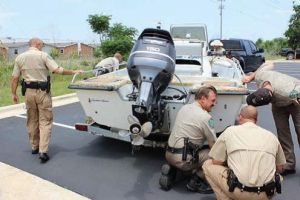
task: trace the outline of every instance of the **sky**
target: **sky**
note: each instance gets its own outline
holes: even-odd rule
[[[160,21],[162,29],[169,30],[170,25],[174,24],[191,23],[203,23],[207,25],[209,39],[220,37],[220,0],[110,0],[26,0],[22,1],[18,0],[0,0],[0,39],[2,40],[8,37],[27,40],[33,37],[37,37],[55,42],[60,41],[73,41],[91,43],[95,43],[99,42],[99,38],[97,34],[93,33],[87,21],[88,16],[96,14],[103,15],[111,15],[111,24],[120,23],[128,27],[134,27],[140,32],[145,28],[154,28]],[[283,36],[288,27],[289,20],[293,12],[293,0],[223,0],[222,33],[223,38],[239,38],[250,39],[255,41],[259,38],[267,40]],[[300,4],[300,0],[294,0],[296,4]]]

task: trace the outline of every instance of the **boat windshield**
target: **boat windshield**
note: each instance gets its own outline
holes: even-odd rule
[[[184,26],[186,27],[172,27],[171,30],[171,34],[174,39],[188,39],[195,40],[206,41],[206,35],[205,28],[203,27],[198,27],[200,26],[194,27],[188,27]]]
[[[222,77],[226,78],[230,80],[238,80],[240,81],[242,79],[243,75],[242,71],[235,65],[232,65],[229,61],[223,60],[222,60],[212,63],[212,76],[217,77]]]

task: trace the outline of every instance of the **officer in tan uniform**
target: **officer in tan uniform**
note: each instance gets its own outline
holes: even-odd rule
[[[115,71],[119,69],[119,66],[122,61],[122,56],[119,52],[115,53],[113,57],[109,57],[104,59],[98,63],[93,71],[94,75],[97,76],[103,74],[101,73],[106,73]],[[106,71],[103,71],[104,70]]]
[[[216,141],[209,154],[212,159],[207,160],[203,165],[203,168],[206,178],[210,184],[214,191],[218,200],[229,200],[233,199],[238,200],[265,200],[270,199],[275,195],[275,191],[281,194],[280,176],[278,172],[282,170],[285,163],[285,157],[283,151],[279,142],[275,135],[268,131],[256,125],[257,117],[257,111],[255,107],[251,106],[242,107],[239,117],[239,125],[227,128]]]
[[[209,113],[214,105],[216,104],[217,90],[212,86],[203,86],[195,93],[195,103],[184,105],[180,110],[177,115],[173,129],[168,141],[168,145],[165,156],[169,165],[164,165],[162,168],[162,176],[160,180],[161,186],[165,189],[170,189],[166,186],[170,186],[172,180],[167,179],[165,178],[175,179],[174,169],[179,169],[183,171],[190,171],[195,172],[187,185],[187,189],[191,191],[203,193],[212,193],[212,190],[205,180],[202,170],[202,165],[204,161],[208,159],[208,153],[216,139],[214,128],[214,121]],[[205,142],[208,142],[208,148],[203,148]],[[169,184],[163,181],[165,180],[169,180]]]
[[[25,96],[25,101],[27,112],[27,129],[32,150],[32,154],[39,154],[39,158],[43,164],[49,160],[48,152],[48,148],[50,137],[53,117],[52,112],[52,101],[50,91],[50,79],[46,77],[48,76],[50,72],[57,74],[68,75],[84,72],[81,70],[68,70],[58,66],[54,60],[46,53],[42,52],[43,42],[38,38],[32,38],[29,42],[29,50],[19,55],[15,60],[15,64],[12,75],[11,84],[12,100],[14,104],[18,103],[18,97],[16,92],[17,90],[19,78],[22,74],[24,80],[22,84],[26,89]]]
[[[268,104],[270,101],[272,104],[272,111],[277,131],[278,138],[282,146],[287,162],[281,175],[293,174],[297,171],[295,170],[296,160],[294,150],[294,146],[291,134],[289,120],[291,115],[294,125],[295,131],[297,135],[298,141],[299,146],[300,144],[300,80],[290,76],[275,71],[269,70],[274,67],[274,63],[266,63],[259,68],[256,72],[248,76],[244,76],[244,82],[249,82],[254,79],[256,82],[259,89],[255,92],[247,97],[247,102],[249,105],[258,106]]]
[[[215,40],[211,42],[210,46],[213,47],[212,55],[217,55],[221,56],[224,55],[225,49],[223,47],[223,43],[219,40]]]

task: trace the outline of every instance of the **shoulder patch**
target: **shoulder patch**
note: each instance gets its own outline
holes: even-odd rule
[[[209,119],[208,124],[210,128],[214,128],[214,121],[211,117],[211,119]]]
[[[294,89],[290,92],[289,97],[292,98],[297,98],[298,92]]]

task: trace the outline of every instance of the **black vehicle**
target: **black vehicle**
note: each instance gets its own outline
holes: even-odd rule
[[[228,54],[233,57],[234,57],[239,60],[240,64],[243,69],[245,73],[255,71],[261,64],[265,62],[264,51],[263,49],[259,48],[257,48],[255,44],[251,40],[241,39],[221,39],[223,40],[219,40],[223,43],[223,48],[225,49],[227,56]],[[211,50],[213,48],[209,45]],[[214,40],[211,40],[209,44],[213,41]]]
[[[291,60],[295,58],[298,59],[300,59],[300,48],[298,49],[296,49],[296,51],[291,48],[282,48],[280,51],[280,55],[286,57],[287,60]]]

